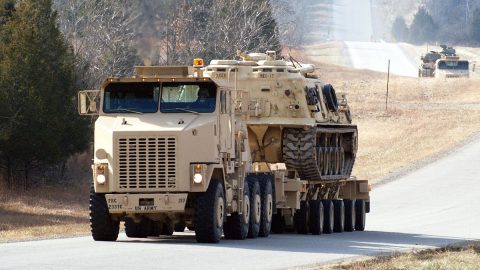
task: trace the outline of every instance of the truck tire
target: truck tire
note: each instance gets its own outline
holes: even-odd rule
[[[355,200],[344,199],[345,211],[345,231],[351,232],[355,230],[355,221],[356,217],[355,204]]]
[[[334,206],[332,200],[322,200],[323,207],[324,211],[324,220],[323,233],[330,234],[333,232],[334,226]]]
[[[174,227],[174,231],[177,232],[184,232],[186,227],[185,223],[183,222],[179,222],[175,224]]]
[[[301,201],[300,208],[300,209],[295,212],[294,218],[294,222],[295,230],[300,234],[308,234],[309,220],[309,203],[306,201]]]
[[[248,184],[245,179],[243,189],[243,204],[244,204],[242,213],[240,215],[238,212],[230,214],[232,216],[227,216],[227,220],[224,226],[224,235],[226,239],[230,239],[243,240],[247,237],[249,229],[250,222],[250,193]]]
[[[225,213],[225,199],[223,185],[218,180],[212,179],[206,192],[204,193],[200,193],[196,199],[195,212],[195,233],[197,242],[206,243],[218,243],[222,236]]]
[[[314,235],[319,235],[323,233],[324,218],[323,203],[319,200],[310,200],[309,204],[310,208],[310,232]]]
[[[157,235],[151,234],[153,228],[152,223],[149,219],[145,218],[142,218],[140,222],[136,223],[133,219],[129,218],[125,218],[125,232],[127,236],[127,237],[134,238],[145,238],[151,235],[154,236],[159,236]]]
[[[366,210],[365,201],[363,200],[356,200],[355,204],[355,208],[356,214],[355,212],[356,217],[355,224],[355,230],[360,231],[364,231],[365,229],[366,214]]]
[[[334,232],[340,233],[344,231],[345,221],[345,209],[343,200],[334,200]]]
[[[162,226],[160,235],[164,235],[169,236],[173,235],[174,231],[174,226],[173,228],[172,224],[168,223],[163,223]]]
[[[95,193],[93,185],[92,184],[90,191],[89,207],[90,213],[90,224],[91,232],[92,236],[95,241],[116,241],[118,237],[119,231],[119,225],[120,221],[112,218],[109,212],[107,203],[106,202],[105,195],[100,193]]]
[[[261,182],[261,218],[259,234],[260,237],[267,237],[270,233],[272,221],[273,211],[273,190],[272,183],[269,177],[264,177]]]
[[[259,234],[260,229],[261,217],[261,193],[260,186],[258,182],[257,177],[253,175],[247,176],[247,181],[249,186],[250,196],[250,214],[249,223],[248,238],[257,238]]]
[[[277,212],[277,213],[272,216],[272,224],[271,231],[276,234],[281,234],[285,232],[286,226],[285,219],[282,215],[280,211]]]

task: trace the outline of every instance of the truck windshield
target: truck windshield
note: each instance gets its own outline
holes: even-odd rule
[[[469,62],[467,61],[439,61],[438,64],[438,68],[442,70],[468,70],[469,68]]]
[[[164,113],[170,113],[174,112],[179,113],[186,113],[190,112],[197,113],[210,113],[215,111],[216,101],[216,85],[210,82],[169,82],[162,84],[160,107],[160,111]]]
[[[159,83],[147,83],[144,82],[140,83],[113,83],[108,85],[105,89],[103,109],[104,113],[152,113],[157,112],[159,91],[160,87]]]

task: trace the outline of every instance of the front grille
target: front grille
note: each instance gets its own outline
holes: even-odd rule
[[[116,169],[118,173],[118,187],[122,190],[126,189],[131,190],[160,189],[172,189],[176,188],[176,138],[172,137],[121,137],[117,139],[118,159],[118,165]]]

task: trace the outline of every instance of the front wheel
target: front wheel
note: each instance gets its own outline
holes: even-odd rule
[[[93,184],[90,191],[89,210],[90,208],[90,222],[91,232],[92,236],[95,241],[116,241],[118,237],[119,231],[119,220],[113,219],[109,213],[108,206],[106,202],[105,195],[100,193],[95,193]]]
[[[196,241],[204,243],[216,243],[220,241],[223,230],[223,225],[225,214],[225,200],[223,186],[218,180],[214,180],[212,179],[206,192],[199,195],[196,200],[195,215],[195,225]]]

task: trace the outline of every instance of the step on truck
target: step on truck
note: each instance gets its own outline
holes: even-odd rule
[[[79,91],[79,114],[96,116],[94,135],[93,179],[90,194],[90,221],[92,237],[97,241],[116,241],[123,220],[127,237],[140,238],[168,235],[187,230],[194,231],[197,242],[219,242],[222,236],[226,239],[238,239],[266,237],[272,232],[281,233],[286,230],[315,234],[349,231],[364,231],[366,214],[370,211],[369,185],[367,180],[358,180],[351,175],[357,149],[357,128],[353,123],[345,94],[338,97],[331,85],[322,83],[314,74],[315,69],[313,65],[299,63],[292,58],[277,59],[275,51],[265,53],[237,54],[237,60],[213,60],[205,67],[202,59],[194,59],[194,66],[147,66],[135,67],[135,75],[131,77],[107,78],[98,90]]]

